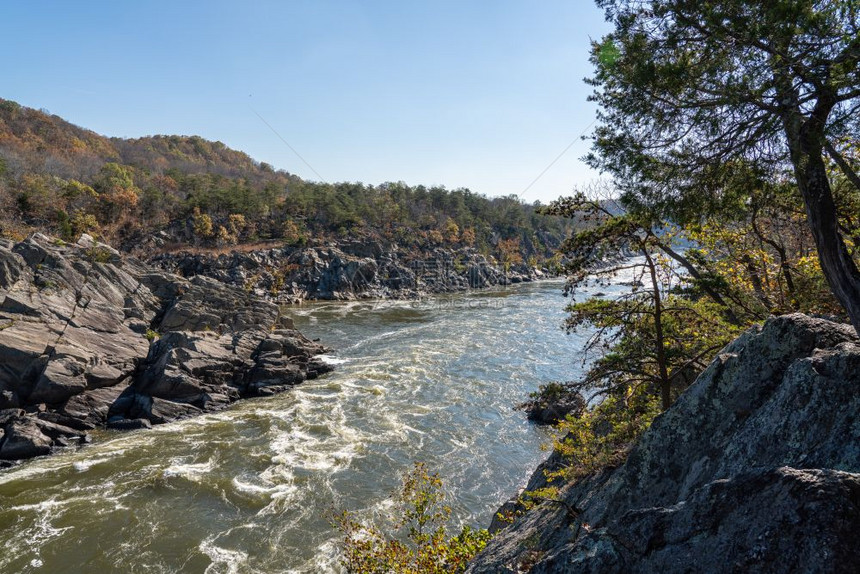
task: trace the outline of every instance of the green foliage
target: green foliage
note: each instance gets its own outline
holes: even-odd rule
[[[565,463],[560,469],[546,473],[551,486],[545,489],[524,493],[524,500],[527,504],[555,498],[558,488],[551,483],[558,481],[572,481],[609,467],[615,467],[624,461],[630,449],[649,426],[661,409],[659,397],[641,387],[631,387],[627,389],[616,389],[601,402],[578,417],[569,416],[558,424],[559,433],[554,442],[554,450],[561,455]]]
[[[92,187],[100,194],[109,194],[127,190],[135,190],[133,168],[112,162],[108,162],[104,164],[95,178]]]
[[[113,258],[113,254],[109,248],[98,246],[90,247],[86,252],[86,258],[92,263],[99,263],[104,264],[110,262]]]
[[[553,403],[557,402],[563,397],[567,395],[571,390],[569,384],[558,382],[552,382],[539,385],[538,390],[530,393],[529,394],[530,399],[544,403]]]
[[[13,115],[21,109],[21,105],[14,101],[10,100],[4,100],[0,99],[0,110],[8,114]]]
[[[621,55],[621,53],[619,49],[611,38],[606,38],[604,41],[596,45],[595,52],[597,61],[599,62],[602,68],[606,68],[608,69],[614,67]]]
[[[682,224],[699,224],[703,216],[723,219],[754,200],[761,190],[755,179],[770,184],[791,181],[800,196],[823,274],[856,329],[860,332],[860,273],[855,245],[857,224],[845,229],[841,224],[853,203],[839,191],[840,179],[860,191],[857,163],[845,147],[860,131],[857,109],[860,104],[860,14],[855,0],[800,0],[693,2],[680,0],[597,0],[615,29],[592,47],[594,99],[601,106],[590,164],[614,175],[629,209],[646,209]],[[801,306],[800,293],[789,293],[781,302],[769,297],[763,285],[756,305],[777,309]],[[788,257],[780,257],[783,272],[792,265]],[[753,261],[752,267],[767,267],[767,261]],[[793,290],[787,277],[784,287]]]
[[[643,204],[623,205],[613,200],[593,200],[582,194],[555,202],[549,209],[560,215],[578,219],[583,226],[561,247],[569,277],[568,292],[573,293],[588,284],[610,282],[617,272],[631,273],[630,290],[612,298],[597,297],[573,302],[567,308],[566,328],[573,331],[587,326],[595,331],[585,349],[592,361],[584,378],[571,386],[592,395],[593,407],[582,415],[562,421],[554,447],[566,463],[561,470],[549,474],[550,487],[526,495],[526,505],[556,498],[555,480],[572,480],[619,463],[661,409],[666,409],[677,394],[685,389],[722,346],[744,329],[770,315],[798,310],[810,313],[839,313],[839,307],[828,288],[814,251],[814,243],[803,217],[803,205],[795,187],[784,179],[736,178],[734,195],[745,198],[729,209],[726,203],[720,216],[707,216],[679,227],[657,224],[659,211]],[[850,234],[857,229],[847,212],[840,216],[842,229]],[[675,243],[688,246],[682,251]]]
[[[656,312],[654,300],[655,292],[644,288],[624,294],[615,300],[591,299],[568,306],[567,329],[572,330],[587,325],[597,330],[588,342],[586,351],[596,356],[586,375],[577,385],[585,389],[590,387],[600,393],[610,393],[633,385],[657,394],[668,392],[669,402],[689,385],[717,351],[738,334],[739,327],[728,322],[720,307],[707,299],[692,300],[679,294],[667,294],[668,284],[656,293],[661,298],[659,317]],[[658,320],[660,330],[658,343]]]
[[[17,183],[16,207],[24,216],[36,221],[49,221],[55,212],[55,205],[53,200],[54,192],[53,180],[49,176],[29,174],[24,174]]]
[[[306,244],[308,239],[307,235],[296,222],[291,219],[287,219],[284,223],[283,237],[286,244],[292,246],[300,246]]]
[[[195,208],[192,217],[192,225],[195,237],[205,239],[212,237],[214,233],[212,218],[208,215],[200,212],[199,208]]]
[[[70,222],[73,232],[73,236],[78,236],[83,233],[90,233],[98,231],[99,227],[98,222],[95,216],[91,214],[83,213],[78,212],[71,218]]]
[[[592,46],[594,99],[600,106],[599,125],[595,133],[591,163],[609,171],[622,182],[629,199],[667,206],[677,220],[713,209],[719,211],[731,194],[731,173],[725,168],[752,161],[765,171],[790,165],[788,139],[782,122],[796,114],[809,117],[817,99],[833,99],[817,111],[827,123],[828,138],[856,134],[856,115],[852,111],[860,96],[858,90],[858,10],[849,8],[854,0],[803,0],[692,2],[673,0],[598,0],[615,29]],[[796,91],[786,93],[786,82]]]
[[[150,342],[154,341],[160,337],[159,333],[156,331],[148,328],[145,334],[146,339]]]
[[[423,463],[416,463],[411,471],[404,475],[401,491],[394,497],[396,518],[390,520],[386,530],[358,519],[348,511],[333,517],[333,523],[344,536],[342,564],[350,574],[440,574],[463,572],[469,559],[485,547],[491,536],[486,530],[475,530],[466,525],[455,537],[448,534],[445,525],[450,517],[451,509],[444,504],[441,481],[437,474],[431,474]]]
[[[661,411],[660,397],[641,386],[631,386],[627,388],[615,388],[600,401],[580,413],[571,414],[557,424],[553,449],[562,461],[562,465],[554,465],[544,472],[547,485],[523,493],[519,498],[518,508],[499,518],[511,522],[520,514],[542,503],[552,503],[562,505],[574,519],[580,511],[565,501],[560,488],[565,484],[622,464],[633,446]],[[567,392],[559,387],[556,392]]]
[[[55,218],[59,236],[63,239],[68,240],[73,239],[74,231],[69,215],[65,210],[57,209]]]
[[[687,225],[687,234],[698,246],[688,251],[688,255],[703,271],[703,278],[693,283],[695,287],[708,286],[723,293],[738,317],[748,324],[775,315],[797,311],[832,315],[846,319],[844,312],[830,290],[814,251],[814,242],[806,225],[801,202],[795,196],[793,201],[756,201],[734,220],[708,218],[703,223]]]
[[[594,331],[586,346],[585,358],[594,360],[583,380],[577,383],[582,389],[601,394],[611,394],[630,387],[659,395],[664,409],[669,407],[674,397],[688,385],[716,351],[733,338],[738,328],[736,317],[720,295],[712,289],[706,291],[707,299],[689,288],[702,273],[672,247],[676,239],[668,228],[656,226],[653,214],[643,210],[629,212],[610,200],[598,201],[580,195],[556,201],[549,209],[555,213],[580,220],[584,226],[563,244],[561,252],[568,260],[564,268],[568,275],[567,293],[572,293],[591,283],[609,283],[620,273],[630,276],[630,290],[612,298],[593,298],[569,304],[565,327],[571,331],[587,327]]]

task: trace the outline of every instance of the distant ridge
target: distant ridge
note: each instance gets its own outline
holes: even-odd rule
[[[211,248],[263,241],[283,241],[288,244],[319,243],[347,236],[367,237],[419,248],[472,246],[488,256],[504,259],[514,253],[517,259],[546,259],[566,236],[571,222],[535,213],[535,207],[513,196],[488,198],[465,189],[448,190],[443,187],[410,186],[400,181],[373,185],[352,182],[328,183],[307,181],[226,146],[197,136],[156,135],[130,139],[104,137],[49,113],[0,98],[0,235],[19,240],[32,231],[46,231],[70,241],[83,232],[94,233],[128,251],[155,232],[166,236],[171,242]]]

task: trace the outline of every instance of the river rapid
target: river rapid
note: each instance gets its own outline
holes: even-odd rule
[[[561,329],[565,300],[561,295],[562,281],[544,281],[491,292],[470,293],[412,302],[313,303],[286,309],[302,332],[336,349],[328,359],[338,364],[335,372],[274,397],[242,401],[221,412],[133,433],[96,432],[93,445],[28,462],[0,473],[0,572],[76,573],[269,572],[337,572],[337,536],[325,514],[334,508],[370,513],[383,511],[402,474],[419,460],[440,474],[451,500],[454,523],[486,526],[496,507],[519,488],[546,453],[539,448],[551,437],[512,408],[543,382],[574,379],[581,372],[580,355],[584,335],[565,335]]]

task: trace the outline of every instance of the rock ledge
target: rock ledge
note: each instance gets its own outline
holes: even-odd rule
[[[857,572],[860,556],[856,535],[860,526],[860,347],[851,327],[797,314],[772,319],[730,343],[669,410],[658,417],[631,452],[625,464],[562,487],[561,495],[569,507],[580,509],[574,518],[561,504],[543,503],[499,533],[469,567],[470,573],[523,572],[653,573],[674,572]],[[531,478],[531,489],[544,482],[540,471]]]
[[[0,241],[0,461],[18,460],[49,453],[52,449],[88,441],[87,431],[102,426],[120,429],[143,428],[218,409],[240,398],[272,394],[331,369],[315,356],[327,350],[301,335],[273,304],[211,279],[199,276],[188,280],[150,267],[84,235],[76,244],[70,244],[36,233],[23,242]]]

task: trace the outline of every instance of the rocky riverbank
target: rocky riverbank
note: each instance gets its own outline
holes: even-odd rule
[[[185,278],[146,265],[84,235],[73,245],[37,233],[20,243],[0,239],[0,460],[13,461],[50,453],[54,449],[87,442],[89,430],[104,426],[120,429],[143,428],[219,409],[240,398],[275,393],[331,369],[317,357],[327,349],[301,335],[275,305],[205,276]]]
[[[451,293],[531,281],[546,277],[549,271],[520,264],[511,266],[507,271],[472,248],[447,249],[438,247],[421,253],[374,241],[343,241],[322,246],[304,247],[276,247],[245,252],[236,250],[228,253],[197,253],[186,251],[159,254],[148,260],[152,265],[185,277],[204,276],[241,289],[259,297],[282,303],[292,303],[304,300],[413,299],[432,294]]]
[[[657,418],[620,467],[607,469],[561,488],[559,502],[544,502],[500,531],[469,568],[470,573],[528,572],[651,573],[676,572],[857,572],[860,556],[855,534],[860,528],[860,423],[860,343],[851,327],[798,314],[771,319],[762,328],[752,329],[727,346],[669,410]],[[560,463],[555,455],[533,474],[527,490],[546,485],[543,469]]]

